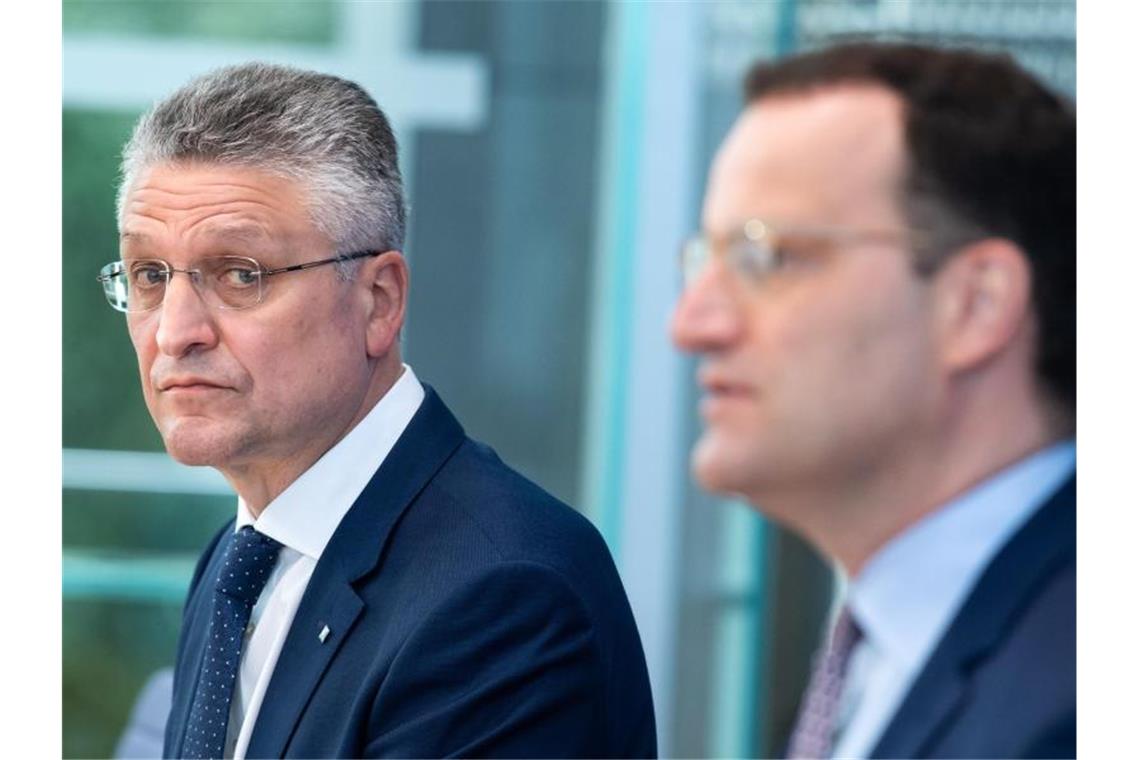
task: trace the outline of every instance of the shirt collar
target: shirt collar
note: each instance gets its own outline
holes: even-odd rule
[[[356,426],[272,501],[255,521],[244,500],[239,497],[235,530],[246,525],[317,561],[340,522],[391,450],[422,402],[425,392],[411,368],[405,364],[399,379]]]
[[[1069,440],[1051,446],[1003,470],[917,522],[878,551],[848,587],[848,604],[870,644],[908,669],[916,669],[926,660],[986,566],[1021,526],[1073,472],[1076,458],[1075,443]]]

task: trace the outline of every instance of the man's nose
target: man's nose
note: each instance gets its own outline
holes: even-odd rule
[[[685,351],[695,353],[705,353],[723,349],[739,338],[743,328],[743,322],[739,297],[728,281],[729,275],[721,262],[710,262],[700,274],[685,287],[674,310],[670,328],[672,340],[677,347]]]
[[[185,273],[174,273],[166,285],[163,303],[159,307],[159,324],[156,336],[158,347],[165,355],[180,357],[195,351],[211,348],[217,344],[218,336],[214,316],[192,279],[193,275]]]

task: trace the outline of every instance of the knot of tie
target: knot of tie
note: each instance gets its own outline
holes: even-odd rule
[[[216,591],[252,606],[260,594],[273,567],[281,547],[280,543],[269,537],[259,533],[251,526],[245,526],[238,531],[228,548],[216,585]]]

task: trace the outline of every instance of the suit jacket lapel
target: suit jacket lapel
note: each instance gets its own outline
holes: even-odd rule
[[[1057,569],[1075,560],[1075,475],[1018,531],[987,568],[879,740],[871,757],[925,757],[965,701],[970,674],[1002,639],[1025,600]]]
[[[246,753],[246,757],[281,757],[315,688],[365,606],[352,585],[379,564],[392,529],[401,515],[466,437],[461,427],[429,385],[425,387],[425,399],[399,440],[339,525],[316,566],[285,641],[263,701]],[[320,636],[327,625],[329,632]]]

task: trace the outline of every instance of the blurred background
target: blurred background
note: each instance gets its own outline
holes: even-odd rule
[[[739,109],[741,79],[749,62],[865,35],[1007,50],[1059,90],[1075,98],[1075,2],[1071,0],[936,3],[928,0],[718,0],[707,2],[133,2],[69,0],[63,4],[63,291],[63,716],[64,757],[111,756],[145,679],[172,662],[182,600],[197,553],[235,507],[235,497],[214,471],[180,467],[167,458],[143,404],[123,316],[109,309],[94,278],[101,265],[117,257],[114,203],[119,149],[140,112],[197,73],[255,58],[332,72],[362,83],[378,101],[397,129],[411,212],[408,254],[413,284],[405,342],[406,359],[455,411],[471,436],[489,443],[512,465],[587,515],[603,532],[621,571],[641,631],[656,701],[661,753],[666,756],[771,756],[785,741],[832,590],[833,574],[804,546],[742,505],[702,495],[688,476],[687,453],[698,432],[692,364],[669,346],[666,323],[680,283],[676,265],[679,242],[697,227],[706,166]]]

